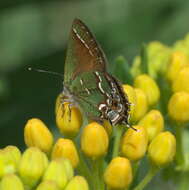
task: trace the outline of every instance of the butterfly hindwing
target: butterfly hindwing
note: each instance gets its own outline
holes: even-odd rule
[[[98,118],[101,114],[98,107],[100,103],[106,102],[107,97],[112,95],[111,94],[111,89],[110,85],[104,76],[104,73],[95,71],[91,71],[89,72],[85,72],[76,77],[74,81],[72,82],[71,89],[80,106],[84,109],[89,118],[94,119],[94,118]],[[99,81],[101,81],[100,84],[101,84],[99,87]]]

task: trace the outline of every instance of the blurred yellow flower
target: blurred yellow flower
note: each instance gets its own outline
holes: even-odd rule
[[[24,131],[24,138],[25,142],[28,147],[37,147],[43,151],[47,153],[49,153],[52,147],[53,143],[53,137],[51,133],[47,127],[40,119],[34,118],[29,120],[28,120],[25,126]]]
[[[146,130],[148,134],[148,140],[150,141],[162,131],[164,130],[164,119],[160,111],[156,110],[152,110],[146,114],[139,122],[138,125],[139,125],[143,126]]]
[[[148,150],[148,155],[151,162],[157,166],[162,167],[167,164],[171,162],[174,158],[176,151],[176,140],[173,134],[167,131],[166,132],[162,132],[155,137],[150,144]]]
[[[178,122],[185,122],[189,121],[189,93],[185,92],[175,92],[171,97],[168,104],[168,112],[170,117],[174,120]]]
[[[180,51],[176,51],[172,53],[170,59],[167,70],[167,74],[166,74],[169,81],[173,82],[175,79],[175,78],[183,66],[189,65],[189,60],[188,56],[184,53]]]
[[[160,91],[158,86],[155,81],[156,80],[154,80],[149,76],[145,74],[144,74],[137,76],[134,81],[134,87],[143,90],[147,97],[149,105],[151,106],[156,104],[158,101],[160,97]]]
[[[107,153],[108,145],[109,141],[107,133],[103,126],[95,122],[93,122],[89,124],[83,129],[81,137],[81,148],[84,153],[89,157],[92,159],[96,159],[100,157],[105,155]]]
[[[89,187],[87,182],[85,178],[81,176],[74,176],[70,181],[66,187],[65,190],[89,190]]]
[[[69,139],[59,138],[55,144],[52,151],[51,155],[52,159],[59,158],[63,158],[61,157],[69,159],[73,167],[76,168],[79,162],[79,158],[76,147],[75,146],[72,140]]]
[[[61,158],[62,162],[63,165],[67,176],[68,180],[72,179],[74,175],[74,168],[73,168],[71,163],[69,159],[65,158]]]
[[[67,102],[60,106],[59,106],[57,111],[56,118],[56,122],[57,126],[62,134],[69,137],[73,137],[77,135],[79,131],[81,126],[82,126],[82,115],[80,111],[77,107],[70,107],[69,109],[70,104],[71,103]]]
[[[47,180],[42,182],[37,186],[36,190],[59,190],[61,189],[57,186],[56,182],[49,180]]]
[[[60,159],[54,159],[56,160],[52,160],[49,164],[43,176],[43,179],[41,180],[45,181],[48,180],[56,182],[56,184],[57,184],[59,188],[63,189],[66,185],[68,181],[68,179],[67,172],[66,172],[64,164],[63,165],[64,160]]]
[[[166,70],[167,65],[169,60],[170,54],[172,50],[167,46],[158,41],[151,41],[147,46],[147,51],[148,67],[148,71],[150,76],[154,78],[157,78],[158,74],[164,74]],[[141,66],[141,56],[136,56],[134,59],[131,69],[131,72],[134,78],[142,73]]]
[[[128,158],[129,160],[136,161],[142,158],[145,154],[147,149],[148,141],[148,137],[146,129],[144,127],[137,125],[132,127],[138,131],[136,131],[131,128],[128,129],[125,133],[122,140],[121,145],[121,151],[122,155]]]
[[[24,186],[22,182],[19,177],[14,174],[8,174],[4,176],[1,180],[0,185],[0,189],[3,190],[24,190]]]
[[[189,93],[189,63],[188,66],[182,67],[182,69],[180,69],[180,70],[177,74],[176,76],[175,74],[175,79],[173,81],[172,88],[174,92],[183,91],[185,91]]]
[[[134,108],[133,117],[132,115],[132,120],[135,122],[142,118],[147,111],[148,109],[148,102],[146,94],[140,89],[136,88],[133,90],[135,90],[136,98],[136,104]]]
[[[122,189],[126,188],[131,184],[132,180],[132,169],[130,161],[126,158],[122,157],[115,157],[108,165],[106,169],[105,168],[104,178],[106,185],[107,183],[108,188],[113,189]]]
[[[5,148],[0,150],[0,177],[6,174],[13,173],[15,173],[17,170],[18,165],[21,157],[21,153],[19,149],[15,146],[12,146],[10,145],[6,147]]]
[[[48,162],[48,160],[46,154],[41,151],[36,147],[31,147],[27,149],[26,149],[21,158],[18,169],[19,176],[20,176],[25,186],[30,189],[31,188],[32,188],[37,184],[44,173],[46,168],[47,168]]]
[[[169,58],[170,58],[170,53],[173,51],[170,49],[171,48],[167,46],[158,41],[153,41],[148,44],[149,59],[150,65],[149,63],[149,68],[150,76],[153,76],[151,77],[156,78],[158,73],[165,73]]]

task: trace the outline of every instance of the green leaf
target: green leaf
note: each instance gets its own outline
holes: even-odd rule
[[[115,61],[114,67],[113,70],[114,77],[115,75],[117,79],[118,78],[122,83],[132,84],[133,80],[130,70],[130,66],[126,60],[123,56],[118,56]]]

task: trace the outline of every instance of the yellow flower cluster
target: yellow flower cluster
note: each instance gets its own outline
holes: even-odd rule
[[[152,163],[160,168],[172,161],[175,155],[176,145],[175,137],[169,132],[164,131],[164,118],[159,110],[151,108],[157,104],[160,99],[160,88],[153,78],[146,74],[141,74],[136,77],[134,81],[133,86],[129,85],[123,85],[124,92],[125,92],[131,105],[130,118],[131,123],[136,124],[132,126],[135,130],[131,128],[124,132],[123,136],[119,138],[121,144],[118,144],[118,153],[108,164],[104,171],[104,181],[109,188],[116,189],[128,188],[132,181],[133,175],[132,167],[133,163],[142,159],[148,151],[148,156]],[[64,104],[61,108],[61,116],[57,112],[56,117],[57,125],[63,135],[69,137],[71,142],[74,137],[78,134],[80,134],[80,142],[81,146],[80,151],[93,162],[97,162],[107,155],[109,147],[109,141],[112,141],[112,127],[107,120],[102,125],[95,122],[91,122],[80,131],[81,126],[82,116],[79,111],[76,107],[71,107],[71,111]],[[55,145],[51,154],[54,155],[65,156],[63,149],[65,140],[62,139],[62,144],[60,139]],[[77,158],[76,149],[70,153],[71,157],[66,157],[71,160]],[[75,116],[71,113],[77,109]],[[66,128],[70,130],[68,135]],[[72,127],[74,122],[76,127]],[[77,165],[73,165],[77,170]],[[153,151],[158,152],[154,155]],[[76,132],[75,128],[78,128],[77,133]],[[115,126],[113,130],[117,130]],[[72,118],[69,118],[70,114]],[[67,121],[65,122],[65,117]]]
[[[136,123],[132,127],[136,129],[136,131],[131,128],[126,131],[123,136],[121,141],[120,150],[122,155],[127,158],[131,161],[137,161],[144,157],[147,150],[149,159],[156,165],[160,167],[165,165],[165,163],[170,163],[173,159],[175,154],[176,148],[176,143],[174,135],[167,131],[164,131],[164,118],[162,114],[159,110],[155,109],[151,109],[149,108],[157,104],[160,98],[160,89],[156,82],[153,78],[146,74],[142,74],[137,76],[134,80],[133,87],[128,85],[123,85],[123,88],[129,100],[133,106],[131,110],[131,123]],[[155,151],[158,154],[154,154]]]
[[[15,146],[8,146],[0,150],[0,190],[6,190],[13,189],[18,190],[29,189],[44,190],[76,190],[133,189],[132,182],[135,176],[141,160],[146,156],[149,161],[149,171],[153,171],[133,190],[141,190],[152,177],[159,168],[163,168],[172,162],[174,159],[183,158],[182,151],[181,141],[182,135],[173,129],[173,125],[177,123],[181,125],[186,124],[189,120],[189,58],[185,51],[181,51],[181,41],[172,48],[165,46],[158,42],[153,42],[147,45],[146,53],[147,59],[143,59],[142,55],[135,58],[133,65],[130,71],[132,77],[131,84],[124,84],[123,89],[128,100],[131,104],[130,115],[130,129],[123,126],[113,126],[106,120],[102,123],[98,123],[93,120],[83,126],[84,118],[79,108],[67,102],[62,103],[62,94],[57,97],[55,108],[55,116],[56,124],[62,136],[55,139],[50,131],[44,122],[37,118],[33,118],[27,121],[24,130],[24,137],[27,148],[23,153]],[[79,175],[74,177],[74,171]]]
[[[0,150],[0,179],[1,177],[0,188],[2,190],[25,190],[23,189],[32,190],[34,189],[39,190],[88,190],[89,188],[88,183],[84,177],[80,176],[74,176],[74,168],[79,164],[79,158],[77,150],[73,141],[69,139],[60,138],[54,143],[52,134],[45,124],[40,119],[34,118],[27,121],[24,130],[24,134],[25,142],[28,147],[23,153],[15,146],[8,146]]]
[[[85,178],[81,176],[74,176],[74,170],[71,163],[69,159],[63,158],[64,157],[49,160],[47,154],[38,148],[36,147],[30,147],[25,150],[22,154],[17,147],[13,146],[8,146],[1,150],[0,169],[1,175],[0,190],[22,190],[26,189],[28,190],[32,189],[41,190],[59,190],[63,189],[68,190],[72,189],[73,190],[89,190],[88,184]]]
[[[179,123],[184,123],[189,121],[189,57],[185,54],[182,52],[177,52],[179,51],[172,53],[172,58],[170,63],[168,66],[167,75],[168,79],[169,79],[173,94],[170,98],[168,106],[169,115],[172,119],[173,120]]]

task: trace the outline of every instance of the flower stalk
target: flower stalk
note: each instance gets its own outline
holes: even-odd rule
[[[159,170],[156,166],[152,165],[150,165],[150,167],[146,175],[142,181],[133,189],[136,190],[142,190],[146,187],[147,183],[148,185],[149,183]]]
[[[124,126],[120,125],[115,126],[116,128],[116,130],[114,130],[115,134],[113,148],[112,158],[114,158],[118,156],[119,154],[120,145],[121,137],[123,133],[124,129]]]

